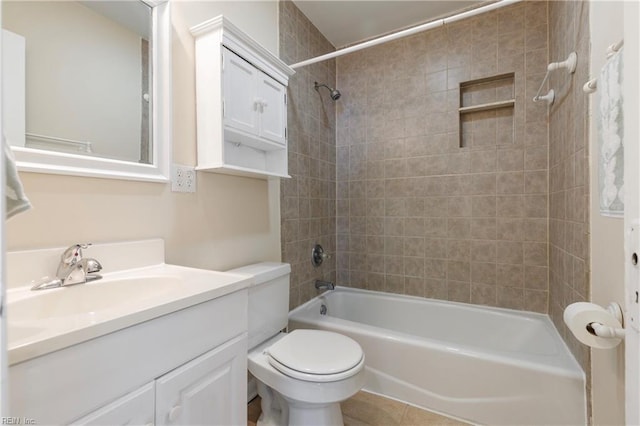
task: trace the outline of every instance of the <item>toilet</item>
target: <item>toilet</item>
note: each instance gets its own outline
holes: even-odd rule
[[[248,370],[257,381],[257,392],[262,399],[262,412],[258,426],[276,426],[293,425],[300,426],[343,425],[340,403],[357,393],[364,384],[364,354],[359,344],[347,336],[320,330],[295,330],[289,333],[283,332],[288,322],[290,264],[266,262],[234,269],[228,272],[254,276],[255,283],[249,290],[248,319]]]

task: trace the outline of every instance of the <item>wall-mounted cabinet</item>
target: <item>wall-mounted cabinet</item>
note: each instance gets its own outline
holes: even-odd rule
[[[220,16],[191,28],[191,32],[195,36],[196,58],[197,140],[198,170],[263,177],[288,177],[287,156],[287,100],[286,89],[289,78],[294,71],[223,17]]]
[[[282,148],[286,143],[286,87],[268,75],[259,70],[239,56],[225,48],[223,52],[223,113],[225,140],[250,144],[256,140],[258,147],[269,142],[277,144],[276,148]]]

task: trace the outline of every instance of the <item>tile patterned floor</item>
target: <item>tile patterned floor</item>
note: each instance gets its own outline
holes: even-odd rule
[[[462,426],[468,424],[396,401],[362,391],[341,404],[345,426]],[[255,426],[260,413],[260,401],[257,397],[248,405],[248,426]]]

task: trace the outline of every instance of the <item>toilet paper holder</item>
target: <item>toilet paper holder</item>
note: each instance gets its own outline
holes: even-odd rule
[[[624,339],[625,335],[625,328],[608,326],[595,321],[588,324],[586,328],[589,333],[595,336],[606,338],[611,338]],[[623,317],[622,310],[619,304],[615,302],[611,302],[606,309],[613,317],[617,319],[620,324],[623,324]]]
[[[625,336],[625,331],[623,327],[623,315],[621,307],[617,303],[613,302],[608,305],[606,309],[599,305],[589,302],[575,302],[566,307],[564,311],[563,318],[565,323],[577,340],[586,345],[598,349],[611,349],[619,345]]]

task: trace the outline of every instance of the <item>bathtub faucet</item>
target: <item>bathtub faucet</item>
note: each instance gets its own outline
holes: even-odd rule
[[[319,290],[323,289],[328,290],[332,290],[335,288],[335,284],[333,282],[320,280],[316,280],[315,283],[315,288]]]

